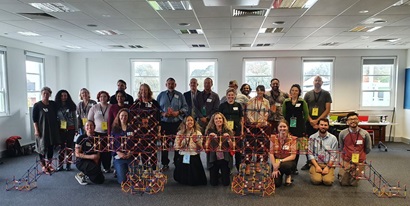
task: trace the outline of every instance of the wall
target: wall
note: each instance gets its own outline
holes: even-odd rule
[[[218,74],[214,82],[217,86],[217,92],[223,96],[229,81],[235,78],[241,85],[242,81],[243,68],[242,63],[243,58],[253,58],[276,57],[274,76],[281,80],[281,90],[288,91],[291,85],[302,81],[301,71],[302,67],[301,57],[335,57],[334,68],[333,101],[332,110],[358,110],[360,101],[361,71],[361,57],[366,56],[397,56],[398,61],[396,107],[396,112],[395,121],[400,123],[392,129],[392,136],[395,137],[394,141],[401,141],[400,137],[409,136],[410,132],[404,133],[405,128],[403,123],[404,117],[403,113],[404,71],[408,58],[406,50],[314,50],[312,51],[274,51],[252,52],[187,52],[165,53],[134,53],[130,52],[118,53],[69,53],[69,59],[72,63],[69,76],[74,77],[69,91],[79,91],[80,88],[85,87],[89,88],[94,99],[96,93],[101,90],[106,90],[111,94],[115,92],[116,88],[116,80],[123,79],[129,83],[131,82],[130,71],[130,60],[136,58],[161,59],[161,82],[163,82],[161,90],[165,90],[165,80],[169,77],[175,77],[177,84],[177,90],[183,92],[188,90],[188,83],[187,70],[185,60],[193,58],[213,58],[218,59]],[[392,116],[392,111],[359,111],[361,115],[376,114],[382,114]],[[133,85],[128,85],[127,93],[132,93],[131,89]]]
[[[69,64],[68,59],[68,53],[50,49],[1,37],[0,38],[0,45],[5,46],[7,49],[6,57],[8,86],[9,106],[10,115],[6,116],[0,117],[0,154],[6,150],[5,140],[10,136],[17,135],[22,137],[21,144],[27,144],[33,142],[32,138],[33,134],[30,128],[30,115],[27,106],[26,84],[25,57],[24,50],[45,54],[45,84],[53,89],[53,95],[59,90],[56,88],[68,87],[69,81],[65,78],[68,73]]]
[[[406,143],[410,144],[410,127],[409,127],[405,125],[410,125],[410,110],[408,109],[402,109],[404,110],[403,115],[403,131],[402,142],[406,142]],[[406,68],[410,68],[410,49],[408,50],[407,51],[407,57]],[[402,76],[404,77],[405,73],[403,72]],[[404,90],[403,93],[401,94],[404,94]],[[404,85],[404,82],[403,83]],[[404,105],[404,102],[403,103]]]

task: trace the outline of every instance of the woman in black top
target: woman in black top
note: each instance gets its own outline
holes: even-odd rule
[[[236,150],[235,152],[235,165],[238,171],[239,171],[239,167],[241,163],[242,155],[240,148],[242,148],[242,141],[241,136],[243,132],[242,131],[243,113],[241,104],[235,102],[236,93],[234,89],[231,88],[227,89],[226,94],[227,101],[219,105],[219,112],[220,112],[224,115],[227,120],[228,128],[234,131],[234,136],[235,148],[232,149]]]

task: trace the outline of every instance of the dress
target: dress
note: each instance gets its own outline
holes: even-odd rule
[[[200,156],[200,153],[202,149],[202,142],[203,140],[201,136],[201,132],[197,131],[194,135],[198,135],[197,138],[199,138],[195,144],[194,140],[191,136],[187,136],[179,132],[177,138],[175,148],[176,146],[179,150],[180,155],[176,161],[175,166],[174,175],[174,179],[178,182],[182,184],[193,186],[200,185],[206,185],[207,181],[205,173]]]
[[[39,101],[39,102],[35,103],[33,107],[33,112],[32,117],[34,123],[38,123],[39,132],[41,137],[36,139],[36,150],[39,154],[44,155],[48,147],[54,145],[58,145],[62,143],[59,137],[59,128],[57,118],[57,110],[56,105],[54,101],[49,101],[49,105],[45,105],[43,102]]]

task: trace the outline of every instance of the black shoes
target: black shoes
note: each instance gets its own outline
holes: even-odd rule
[[[309,164],[305,164],[301,169],[302,170],[309,170],[310,169]]]

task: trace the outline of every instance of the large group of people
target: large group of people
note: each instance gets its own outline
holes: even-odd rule
[[[300,84],[291,85],[289,94],[279,89],[280,81],[276,78],[272,78],[269,91],[262,85],[256,86],[256,97],[249,97],[252,90],[249,84],[243,84],[238,92],[239,85],[236,80],[230,81],[224,96],[220,99],[218,94],[212,91],[213,81],[210,77],[204,80],[204,91],[198,91],[198,80],[194,78],[189,81],[190,90],[183,94],[175,89],[177,85],[174,78],[168,78],[165,85],[167,89],[159,94],[155,100],[149,84],[141,84],[135,102],[132,96],[126,93],[126,82],[122,80],[117,81],[117,90],[111,98],[107,91],[98,91],[97,102],[91,99],[90,92],[84,87],[79,92],[80,102],[76,106],[67,90],[58,91],[54,101],[50,100],[52,90],[45,86],[41,91],[41,100],[34,105],[32,118],[34,123],[36,146],[43,172],[48,175],[55,171],[71,170],[71,156],[67,154],[73,150],[76,157],[76,167],[80,172],[75,177],[80,184],[86,185],[88,180],[96,184],[101,184],[105,181],[104,173],[112,172],[112,164],[119,184],[126,182],[130,163],[136,159],[134,155],[138,153],[142,168],[169,170],[171,161],[168,152],[169,148],[174,150],[173,162],[175,166],[173,177],[179,183],[189,185],[207,185],[207,180],[203,164],[200,157],[200,151],[206,151],[206,167],[209,171],[209,181],[211,185],[229,185],[233,168],[239,171],[242,164],[246,175],[250,175],[252,167],[257,174],[262,171],[261,164],[270,164],[272,177],[277,187],[283,184],[283,177],[285,176],[284,185],[292,185],[292,175],[298,175],[299,148],[297,143],[300,138],[309,138],[305,165],[300,169],[309,171],[312,184],[332,185],[335,178],[336,151],[341,151],[343,162],[338,175],[341,185],[358,185],[350,170],[355,169],[360,171],[372,144],[369,134],[358,126],[358,113],[347,114],[347,128],[340,132],[339,138],[328,132],[330,124],[328,118],[332,101],[330,93],[321,88],[323,83],[321,76],[316,76],[313,83],[314,89],[306,93],[303,99]],[[132,141],[124,145],[117,141],[113,144],[114,152],[97,152],[93,147],[92,138],[98,136],[103,137],[112,136],[115,140],[126,137],[143,138],[143,141]],[[146,145],[157,145],[157,141],[162,141],[161,159],[158,163],[156,151]],[[60,149],[57,168],[51,165],[55,145]],[[102,149],[107,145],[99,145]]]

